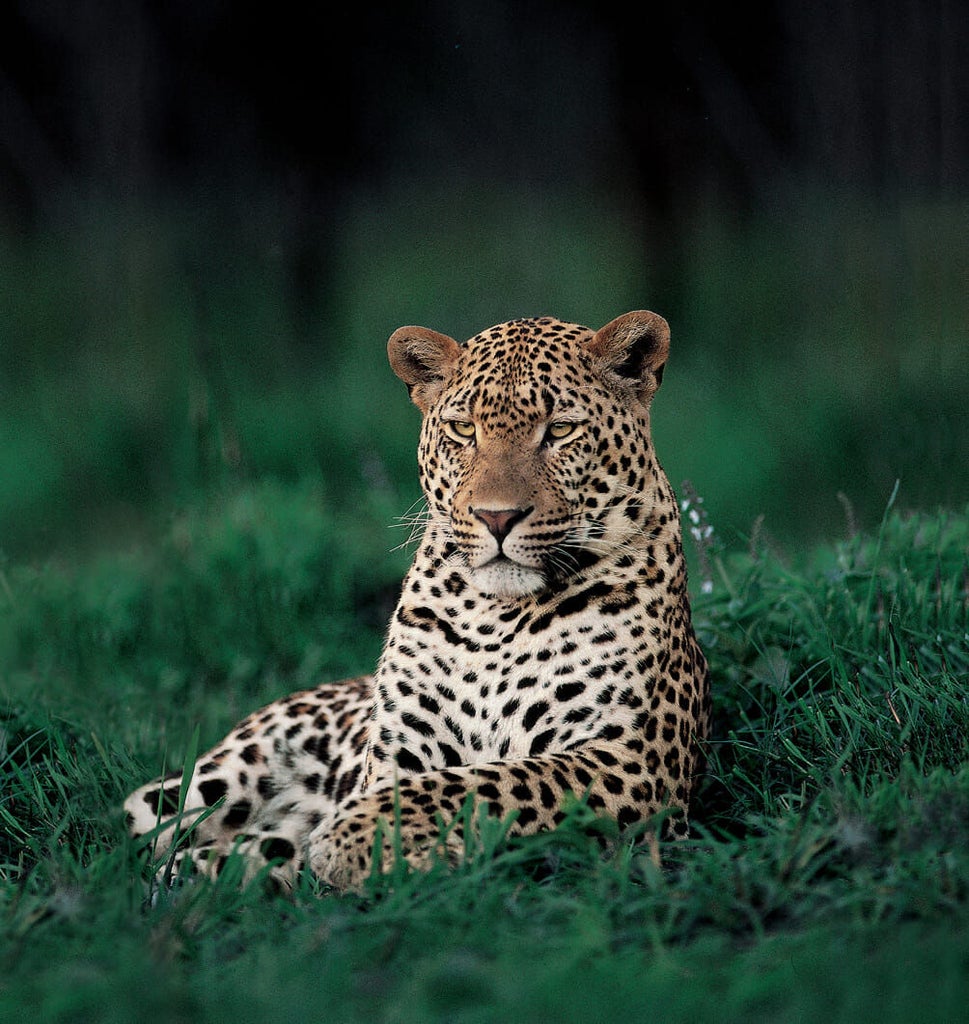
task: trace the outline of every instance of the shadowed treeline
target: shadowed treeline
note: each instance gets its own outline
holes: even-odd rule
[[[750,210],[766,207],[779,188],[811,181],[885,197],[916,191],[962,195],[969,166],[969,81],[962,58],[969,44],[969,26],[956,0],[860,0],[804,6],[788,0],[760,0],[728,18],[711,1],[654,7],[561,0],[528,4],[402,3],[342,11],[338,26],[327,11],[285,2],[272,9],[210,1],[13,4],[2,14],[2,173],[5,215],[26,228],[63,217],[60,192],[72,190],[145,201],[174,190],[192,191],[240,180],[265,192],[284,192],[301,220],[338,207],[344,190],[362,183],[464,179],[619,189],[624,183],[632,206],[667,212],[709,197]],[[325,250],[328,218],[321,219],[317,245]]]

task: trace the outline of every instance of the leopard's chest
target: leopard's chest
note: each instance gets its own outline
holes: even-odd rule
[[[402,761],[414,770],[534,755],[568,749],[607,730],[631,724],[644,701],[642,664],[645,630],[630,626],[630,617],[606,613],[591,601],[583,608],[574,603],[567,614],[538,605],[514,617],[488,605],[477,616],[443,606],[402,604],[394,622],[376,678],[375,738],[385,761]]]

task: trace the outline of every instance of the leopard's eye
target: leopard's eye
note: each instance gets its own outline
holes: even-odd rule
[[[546,430],[546,437],[553,440],[561,440],[566,438],[573,434],[578,428],[580,424],[576,422],[566,421],[557,421],[549,424]]]
[[[469,421],[451,420],[444,420],[443,425],[444,429],[447,434],[459,443],[464,444],[474,440],[476,432],[475,424]]]

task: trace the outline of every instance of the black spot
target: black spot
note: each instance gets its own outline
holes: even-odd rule
[[[634,824],[640,820],[640,814],[633,806],[626,805],[617,813],[617,822],[621,828],[626,828]]]
[[[526,827],[536,821],[538,817],[538,812],[532,807],[524,807],[520,809],[517,821],[518,827]]]
[[[610,592],[611,588],[607,583],[598,582],[583,590],[561,601],[555,609],[539,617],[530,624],[529,630],[533,635],[546,630],[556,618],[563,618],[584,610],[591,601],[604,596]]]
[[[586,770],[581,767],[576,767],[574,775],[577,781],[584,787],[592,783],[592,776]]]
[[[574,682],[570,683],[565,683],[558,686],[555,691],[555,696],[558,701],[565,702],[584,692],[587,686],[582,682]]]
[[[440,710],[440,706],[439,702],[425,693],[421,693],[418,698],[419,704],[421,708],[434,714],[438,713]]]
[[[220,799],[226,795],[228,788],[227,783],[221,779],[211,779],[200,783],[199,788],[203,801],[207,807],[211,807]]]
[[[455,737],[459,744],[464,744],[464,736],[463,731],[459,725],[449,716],[445,716],[444,723],[449,732]]]
[[[402,749],[397,753],[396,758],[397,763],[400,768],[406,771],[415,772],[422,772],[424,768],[423,762],[416,756],[406,749]]]
[[[563,721],[566,724],[577,724],[586,720],[593,713],[593,709],[589,707],[581,707],[569,710],[564,716]]]
[[[624,784],[621,778],[617,776],[609,774],[604,776],[603,780],[603,784],[606,790],[612,794],[621,794],[624,790]]]
[[[415,731],[420,735],[425,737],[430,736],[434,733],[434,728],[432,725],[409,712],[405,712],[401,719],[404,725]]]
[[[458,596],[464,591],[466,584],[459,574],[453,572],[444,582],[445,589],[454,596]]]
[[[232,804],[227,811],[223,819],[223,824],[228,827],[233,828],[239,827],[244,824],[249,818],[252,808],[250,800],[241,800]]]
[[[308,745],[306,749],[307,753],[313,753],[317,755],[317,759],[320,763],[325,765],[330,763],[330,737],[327,735],[317,737],[317,750],[309,751]]]
[[[645,780],[633,787],[632,794],[633,798],[638,800],[643,803],[647,803],[653,799],[653,787],[651,782]]]
[[[556,731],[554,728],[545,731],[535,736],[529,748],[529,755],[535,756],[544,752],[556,735]]]
[[[549,704],[544,701],[540,701],[527,709],[523,718],[523,726],[526,732],[531,731],[534,727],[539,719],[549,710]]]
[[[333,790],[337,776],[342,766],[342,757],[339,756],[333,760],[328,776],[327,775],[323,784],[322,791],[325,796],[332,796]]]
[[[257,780],[256,789],[260,796],[265,800],[268,800],[277,794],[277,789],[271,777],[267,775],[263,775]]]
[[[240,757],[246,764],[251,765],[256,763],[260,758],[260,752],[257,744],[248,744],[240,753]]]
[[[397,612],[398,620],[407,625],[415,625],[424,630],[430,631],[436,629],[442,633],[448,645],[456,647],[463,647],[472,652],[480,651],[480,645],[475,642],[460,636],[446,620],[442,619],[431,609],[427,607],[421,607],[406,609],[402,607]]]
[[[459,766],[463,763],[460,755],[454,748],[447,744],[438,741],[438,748],[444,760],[445,766],[454,767]]]
[[[362,767],[358,764],[342,776],[338,785],[335,791],[334,798],[339,802],[343,800],[356,786],[360,773]]]
[[[150,808],[152,812],[156,816],[160,813],[165,815],[178,813],[178,801],[179,787],[171,787],[167,789],[150,790],[143,795],[143,800]]]
[[[260,845],[260,852],[267,861],[278,860],[288,861],[292,860],[295,854],[295,848],[291,842],[281,837],[272,837],[263,841]]]

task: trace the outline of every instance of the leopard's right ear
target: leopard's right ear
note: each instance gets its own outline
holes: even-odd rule
[[[460,346],[452,338],[426,328],[415,326],[397,328],[388,341],[388,355],[391,366],[395,373],[407,386],[412,400],[425,414],[451,373],[460,355]]]

